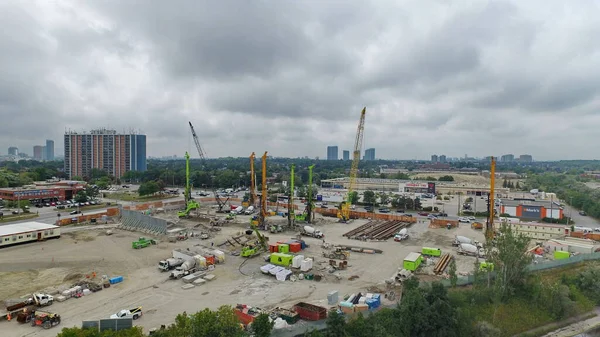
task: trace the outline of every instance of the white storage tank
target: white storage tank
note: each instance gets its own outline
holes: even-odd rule
[[[225,261],[225,253],[219,250],[213,250],[212,253],[215,257],[216,260],[220,263],[224,263]]]
[[[311,258],[307,258],[303,260],[301,264],[301,271],[306,272],[312,269],[313,267],[313,261]]]
[[[303,259],[304,261],[304,256],[302,255],[296,255],[292,260],[292,268],[300,268],[302,264]]]

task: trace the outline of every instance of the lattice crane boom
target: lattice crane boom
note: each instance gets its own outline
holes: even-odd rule
[[[337,216],[344,222],[349,221],[350,219],[351,196],[356,186],[356,181],[358,173],[358,166],[360,159],[360,155],[362,147],[365,119],[366,111],[366,107],[364,107],[361,112],[356,134],[355,142],[353,152],[353,157],[352,164],[350,172],[350,179],[346,201],[341,204],[340,211]]]
[[[205,153],[200,143],[194,128],[191,122],[189,122],[189,125],[191,130],[192,136],[200,158],[204,160],[205,158]]]
[[[253,206],[255,206],[256,200],[257,200],[256,187],[256,181],[254,164],[255,160],[255,154],[253,151],[249,158],[250,160],[250,172],[251,177],[250,196],[249,204]]]

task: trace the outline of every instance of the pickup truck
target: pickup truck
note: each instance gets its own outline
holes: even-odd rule
[[[133,318],[131,319],[136,320],[139,318],[143,315],[142,311],[142,307],[141,306],[136,308],[130,309],[124,309],[115,314],[111,315],[110,317],[111,319],[126,318]]]

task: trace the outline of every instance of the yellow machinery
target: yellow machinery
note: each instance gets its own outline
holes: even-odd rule
[[[356,135],[354,147],[353,152],[353,157],[352,164],[350,172],[350,181],[346,201],[343,201],[340,205],[337,216],[341,222],[348,222],[350,219],[351,197],[356,185],[356,180],[358,172],[358,167],[362,145],[366,110],[366,107],[362,109]]]
[[[250,158],[250,168],[251,180],[250,193],[250,197],[249,204],[252,206],[256,207],[257,196],[256,193],[256,183],[254,165],[255,158],[255,154],[253,151],[252,153],[249,158]]]
[[[495,173],[496,161],[495,157],[491,157],[490,172],[490,190],[488,198],[488,208],[489,212],[487,221],[486,226],[486,230],[485,235],[487,240],[491,241],[494,237],[494,228],[493,221],[494,223],[495,197]]]

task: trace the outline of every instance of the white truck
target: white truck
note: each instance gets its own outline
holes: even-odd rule
[[[187,260],[181,265],[177,267],[171,272],[170,277],[172,279],[179,279],[190,274],[195,272],[197,269],[197,264],[196,260],[192,258],[193,259]]]
[[[254,206],[250,206],[245,210],[245,214],[247,215],[250,215],[254,213]]]
[[[243,206],[238,206],[238,207],[230,211],[230,213],[236,214],[240,214],[242,213],[244,209]]]
[[[301,234],[303,235],[310,236],[316,238],[324,238],[324,234],[319,230],[314,228],[315,227],[307,226],[303,226],[301,230]]]
[[[399,242],[403,240],[405,240],[409,238],[409,236],[406,228],[402,228],[394,237],[394,241]]]
[[[472,256],[476,256],[480,258],[484,258],[485,256],[485,252],[483,248],[480,248],[472,244],[464,243],[463,243],[458,246],[458,251],[457,249],[458,254]]]
[[[182,265],[185,261],[185,259],[181,258],[167,258],[169,259],[159,261],[158,268],[158,269],[162,271],[162,272],[171,270],[177,267]]]
[[[125,309],[121,310],[117,313],[110,316],[110,319],[133,318],[131,319],[136,320],[139,318],[143,315],[142,308],[140,305],[139,307],[130,309]]]
[[[30,300],[38,306],[47,306],[52,305],[52,304],[54,300],[53,296],[46,294],[38,293],[34,293],[33,295],[32,293],[32,298]]]
[[[464,236],[455,236],[455,238],[452,244],[454,245],[452,246],[459,246],[462,244],[470,244],[475,246],[480,247],[480,243],[477,241]]]

